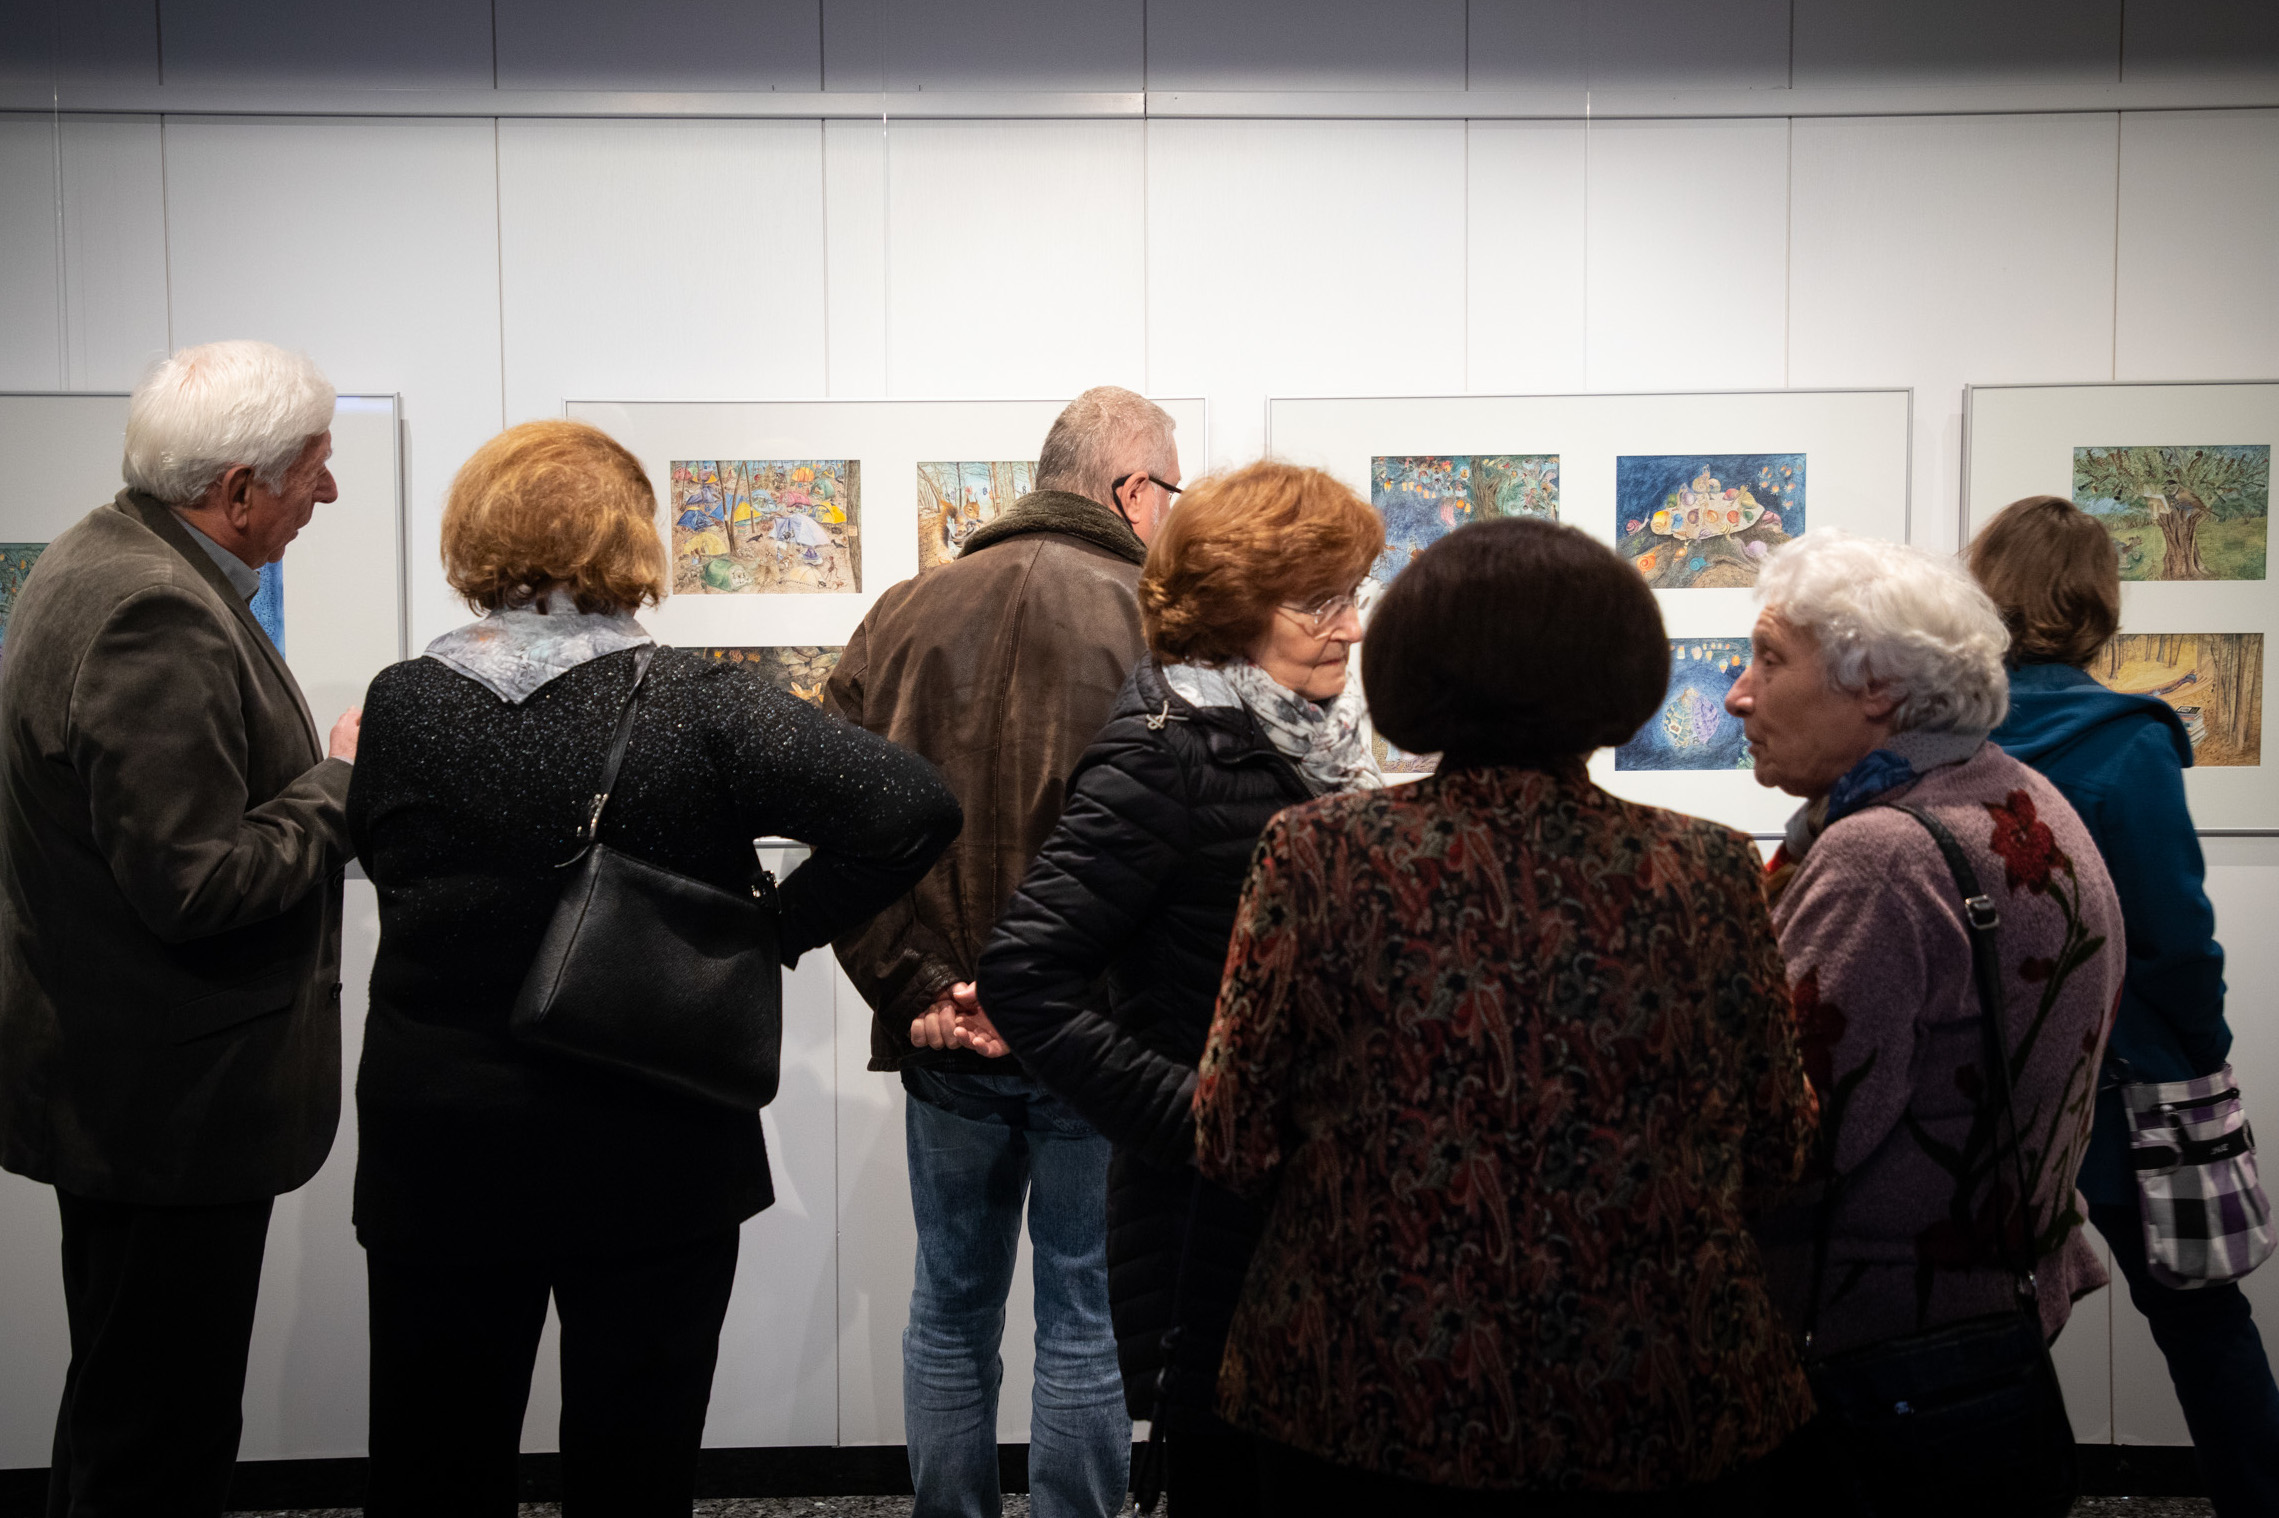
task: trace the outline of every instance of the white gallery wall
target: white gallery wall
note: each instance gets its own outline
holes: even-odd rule
[[[614,6],[430,0],[383,8],[221,0],[25,0],[0,19],[0,389],[122,389],[172,346],[255,335],[309,351],[342,390],[403,396],[413,649],[463,620],[435,560],[441,498],[456,465],[502,425],[560,413],[566,398],[1036,397],[1103,382],[1208,400],[1214,465],[1261,451],[1266,396],[1894,385],[1914,388],[1913,540],[1955,546],[1966,382],[2279,378],[2279,68],[2272,7],[2033,0],[1866,6],[1834,0],[1423,0],[1419,3],[1157,0]],[[769,1114],[781,1204],[751,1224],[708,1439],[718,1445],[900,1442],[899,1344],[911,1269],[898,1085],[865,1071],[867,1013],[827,964],[812,960],[788,984],[785,1096]],[[248,1400],[247,1459],[362,1452],[362,1262],[346,1224],[352,1130],[329,1166],[277,1215]],[[0,1467],[44,1465],[63,1344],[51,1205],[40,1187],[0,1182]],[[2279,1113],[2279,839],[2219,838],[2208,848],[2251,1112]],[[2060,1349],[2082,1439],[2183,1443],[2163,1368],[2134,1312],[2109,1291],[2083,1304]],[[1025,1306],[1009,1329],[1003,1437],[1026,1438]],[[555,1388],[542,1361],[525,1447],[551,1449]],[[370,890],[351,881],[352,959],[373,952]],[[2279,1270],[2253,1282],[2269,1342],[2279,1349]]]

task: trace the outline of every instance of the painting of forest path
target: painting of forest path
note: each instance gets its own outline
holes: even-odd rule
[[[0,543],[0,651],[4,651],[5,628],[13,609],[14,602],[38,557],[47,545],[43,543]]]
[[[1390,456],[1371,459],[1372,502],[1386,524],[1386,547],[1367,576],[1379,592],[1424,549],[1461,526],[1492,519],[1527,516],[1558,520],[1559,455],[1474,455],[1470,456]]]
[[[756,668],[772,684],[809,704],[822,705],[823,690],[843,651],[843,646],[791,646],[706,647],[694,651],[713,661]]]
[[[955,560],[970,537],[1018,499],[1034,490],[1034,461],[1000,462],[925,462],[917,463],[919,562],[921,572]]]
[[[724,594],[792,592],[852,592],[860,590],[860,463],[855,460],[676,460],[671,463],[670,501],[673,593]]]
[[[1616,458],[1616,540],[1618,549],[1656,589],[1750,587],[1766,554],[1806,531],[1806,457],[1803,453],[1712,455],[1623,455]]]
[[[2263,681],[2263,634],[2122,634],[2112,639],[2090,662],[2087,672],[2111,690],[2159,697],[2177,711],[2191,740],[2196,766],[2259,766]]]
[[[2073,502],[2105,524],[2119,551],[2123,581],[2261,580],[2266,578],[2270,449],[2268,445],[2078,447],[2073,451]]]
[[[1633,738],[1616,749],[1616,770],[1752,770],[1742,722],[1724,711],[1723,701],[1751,660],[1752,646],[1748,639],[1670,639],[1670,671],[1664,702]]]

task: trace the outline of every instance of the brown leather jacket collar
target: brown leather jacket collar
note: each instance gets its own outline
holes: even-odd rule
[[[1147,551],[1126,520],[1116,510],[1075,493],[1042,489],[1023,496],[995,520],[976,532],[959,555],[966,558],[988,547],[1033,532],[1059,533],[1082,539],[1137,564],[1144,563]]]

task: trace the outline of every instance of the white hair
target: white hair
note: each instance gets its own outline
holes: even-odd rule
[[[1897,699],[1893,730],[1985,732],[2000,724],[2008,708],[2007,631],[1993,602],[1959,564],[1902,544],[1853,536],[1837,528],[1816,528],[1768,556],[1760,572],[1756,591],[1767,610],[1816,639],[1830,684],[1855,695],[1876,686]]]
[[[1176,423],[1169,413],[1138,394],[1116,386],[1097,386],[1078,396],[1057,418],[1041,448],[1035,476],[1035,488],[1069,491],[1108,505],[1116,475],[1136,467],[1158,472],[1178,461],[1172,438]]]
[[[227,340],[186,348],[159,363],[134,390],[126,423],[123,474],[127,484],[173,506],[195,501],[232,466],[248,466],[260,482],[275,492],[310,441],[330,428],[336,404],[335,388],[307,357],[255,340]]]

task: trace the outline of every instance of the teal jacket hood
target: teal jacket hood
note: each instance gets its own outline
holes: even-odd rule
[[[2020,760],[2038,769],[2088,738],[2109,736],[2101,730],[2115,724],[2150,719],[2166,729],[2179,764],[2188,768],[2195,762],[2187,730],[2172,706],[2155,696],[2110,691],[2081,669],[2059,664],[2033,664],[2011,670],[2009,715],[1992,738]]]

